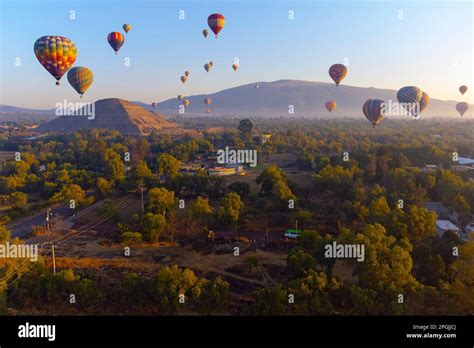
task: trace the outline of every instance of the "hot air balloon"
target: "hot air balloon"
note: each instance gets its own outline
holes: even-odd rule
[[[422,92],[422,96],[419,103],[419,113],[421,114],[423,111],[428,105],[430,101],[430,97],[424,92]]]
[[[255,89],[258,91],[260,87],[257,83],[257,85],[255,85]]]
[[[465,85],[463,85],[459,87],[459,90],[462,95],[464,95],[464,94],[468,89],[469,88]]]
[[[202,32],[203,35],[206,39],[209,34],[208,30],[206,29],[205,28]]]
[[[336,109],[336,105],[337,105],[335,101],[329,101],[325,103],[325,106],[328,111],[331,112]]]
[[[214,32],[216,39],[218,34],[223,28],[225,23],[225,19],[223,15],[219,14],[215,13],[217,14],[211,14],[208,18],[208,24],[210,28],[210,29]]]
[[[113,32],[109,33],[107,38],[108,42],[115,52],[117,55],[117,53],[124,43],[124,36],[119,32]]]
[[[207,113],[211,113],[211,110],[209,109],[207,109]]]
[[[213,65],[213,62],[211,61],[210,60],[209,64],[212,68]]]
[[[213,65],[211,65],[208,63],[207,62],[204,66],[204,70],[205,68],[206,72],[209,72],[212,66]]]
[[[154,102],[151,104],[153,108],[156,108],[157,104]]]
[[[342,64],[335,64],[330,67],[329,72],[330,77],[331,77],[336,84],[338,86],[340,82],[344,79],[347,74],[348,70],[347,67]]]
[[[129,24],[124,24],[123,26],[123,30],[127,33],[130,31],[131,27],[131,25]]]
[[[466,113],[469,108],[469,104],[466,102],[461,102],[457,104],[456,105],[456,109],[461,116],[462,116]]]
[[[182,83],[185,83],[187,79],[188,78],[184,75],[180,77]]]
[[[397,98],[398,102],[402,104],[403,108],[411,115],[415,117],[418,116],[417,112],[417,108],[422,97],[423,93],[420,89],[414,86],[406,86],[402,88],[397,92]]]
[[[236,71],[237,71],[237,70],[239,67],[239,65],[234,63],[232,66],[233,70]]]
[[[179,101],[182,101],[183,97],[182,95],[178,95],[177,97]]]
[[[183,99],[182,104],[186,107],[188,107],[190,103],[191,102],[187,99]]]
[[[67,78],[71,86],[79,93],[82,99],[82,96],[91,85],[93,82],[93,74],[91,70],[85,67],[73,67],[68,71]]]
[[[185,76],[188,77],[190,73],[189,71],[185,71]]]
[[[363,112],[367,119],[370,121],[374,128],[377,125],[381,122],[385,115],[383,113],[383,104],[386,103],[382,100],[374,99],[369,99],[364,103],[363,108]]]
[[[211,99],[207,97],[203,99],[203,101],[206,106],[209,106],[211,103]]]
[[[74,43],[70,39],[60,36],[43,36],[36,40],[34,47],[34,51],[37,58],[41,65],[57,80],[55,85],[59,85],[59,81],[63,75],[67,72],[74,63],[77,55],[77,49]]]

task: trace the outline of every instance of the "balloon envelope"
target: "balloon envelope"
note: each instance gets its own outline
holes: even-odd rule
[[[209,72],[212,66],[208,63],[207,62],[204,66],[204,69],[207,71],[205,72]]]
[[[202,32],[203,35],[206,39],[209,34],[208,30],[206,29],[205,28]]]
[[[337,104],[336,103],[335,101],[329,101],[325,103],[325,106],[328,111],[331,112],[336,109]]]
[[[342,64],[335,64],[330,67],[329,72],[330,77],[331,77],[336,84],[337,86],[344,79],[347,74],[348,70],[347,67]]]
[[[110,34],[109,32],[107,39],[109,44],[117,54],[118,50],[121,48],[124,43],[124,36],[119,32],[111,32]]]
[[[34,50],[36,57],[42,66],[57,80],[56,84],[59,85],[59,81],[63,75],[67,72],[74,63],[77,55],[77,49],[74,43],[68,38],[60,36],[43,36],[36,40],[34,46]]]
[[[131,25],[129,24],[124,24],[123,27],[124,31],[127,33],[130,31],[131,27]]]
[[[204,103],[207,107],[208,106],[211,104],[211,99],[207,97],[207,98],[204,99]]]
[[[469,104],[466,102],[461,102],[456,105],[456,109],[462,117],[469,108]]]
[[[191,102],[187,99],[184,99],[182,102],[185,107],[188,107],[190,103]]]
[[[182,101],[183,97],[182,95],[178,95],[177,99],[178,97],[178,100]]]
[[[463,85],[459,87],[459,89],[460,93],[464,95],[464,94],[468,89],[469,88],[465,85]]]
[[[68,71],[67,78],[71,86],[82,96],[91,85],[93,82],[93,74],[91,70],[85,67],[74,67]]]
[[[185,76],[188,77],[190,73],[188,72],[190,71],[185,71]]]
[[[419,113],[423,112],[426,108],[428,105],[430,101],[430,97],[424,92],[422,92],[422,96],[419,103]]]
[[[415,117],[419,115],[419,104],[422,97],[423,93],[420,89],[414,86],[405,86],[400,89],[397,93],[397,100],[406,111],[411,115]]]
[[[236,70],[240,67],[239,66],[238,64],[233,64],[232,67],[234,71],[238,71]]]
[[[223,15],[216,13],[215,14],[211,14],[208,18],[208,24],[211,29],[214,33],[216,38],[220,31],[221,31],[225,24],[225,19]]]
[[[188,78],[184,75],[180,77],[180,78],[183,84],[184,83],[185,83],[187,79]]]
[[[374,127],[380,123],[384,117],[383,111],[383,107],[382,107],[385,102],[383,100],[373,99],[369,99],[364,103],[363,108],[363,112],[366,117],[371,123]]]

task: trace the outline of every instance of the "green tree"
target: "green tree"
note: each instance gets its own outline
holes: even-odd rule
[[[225,226],[235,226],[239,220],[240,214],[244,207],[244,203],[241,200],[240,196],[234,192],[230,192],[222,199],[218,214],[219,221]]]

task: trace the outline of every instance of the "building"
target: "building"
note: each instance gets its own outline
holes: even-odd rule
[[[209,175],[214,176],[219,176],[232,175],[237,173],[235,167],[213,167],[208,169]]]
[[[257,143],[262,144],[264,144],[270,140],[272,136],[271,134],[263,134],[261,135],[255,136],[254,139]]]
[[[441,202],[430,201],[425,204],[425,208],[430,211],[435,213],[439,219],[449,219],[449,212],[448,208],[444,206]]]
[[[455,224],[448,220],[436,220],[436,226],[439,237],[441,237],[448,231],[452,231],[459,235],[460,231],[460,228],[455,225]]]

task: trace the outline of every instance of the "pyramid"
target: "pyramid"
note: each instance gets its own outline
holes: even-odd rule
[[[87,112],[80,112],[87,109],[83,108],[73,116],[61,116],[51,121],[36,128],[35,131],[40,132],[74,132],[83,129],[90,129],[97,128],[118,131],[123,134],[146,135],[155,132],[172,131],[176,131],[180,129],[179,125],[168,121],[164,115],[157,113],[151,112],[129,101],[116,98],[108,98],[94,102],[94,117],[89,117]]]

